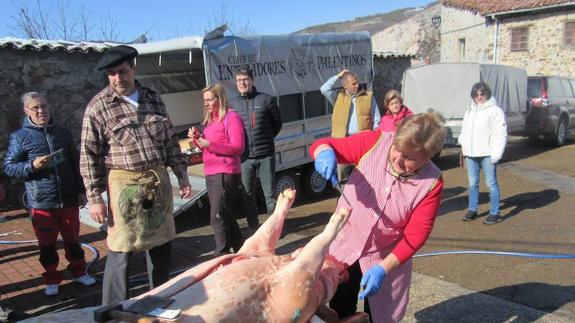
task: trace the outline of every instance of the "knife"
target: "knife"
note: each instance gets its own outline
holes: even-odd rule
[[[352,207],[350,202],[345,194],[342,186],[337,179],[336,174],[332,175],[332,176],[330,180],[333,187],[338,190],[346,203],[347,203],[349,207]]]

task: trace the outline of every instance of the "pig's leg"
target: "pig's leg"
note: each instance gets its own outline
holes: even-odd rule
[[[291,263],[282,270],[282,273],[287,273],[300,270],[304,270],[311,274],[318,273],[329,250],[329,246],[347,221],[352,210],[348,208],[339,208],[332,216],[322,232],[307,243]]]
[[[239,254],[252,255],[270,255],[274,254],[275,249],[283,228],[284,222],[289,210],[295,199],[295,190],[291,189],[285,189],[278,197],[274,212],[250,238],[246,240],[242,247],[238,252]]]

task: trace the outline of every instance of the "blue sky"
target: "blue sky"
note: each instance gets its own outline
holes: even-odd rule
[[[83,5],[89,14],[91,23],[97,26],[108,16],[117,24],[116,28],[119,40],[128,41],[147,31],[150,39],[157,40],[193,35],[202,35],[209,28],[215,25],[225,17],[237,34],[244,29],[253,34],[281,34],[290,33],[312,25],[349,20],[363,16],[388,12],[400,8],[424,6],[433,0],[376,0],[350,1],[328,0],[289,0],[285,1],[263,0],[246,0],[242,1],[220,0],[206,0],[202,1],[190,0],[142,0],[138,1],[124,0],[40,0],[44,9],[53,17],[57,16],[57,2],[68,3],[67,17],[76,17]],[[19,7],[27,4],[31,9],[36,7],[36,0],[19,0],[15,1],[3,0],[0,15],[0,37],[19,36],[13,28],[18,11],[14,4]]]

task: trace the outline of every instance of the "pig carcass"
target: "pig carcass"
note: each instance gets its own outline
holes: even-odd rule
[[[263,224],[244,244],[237,254],[224,255],[201,264],[175,277],[166,283],[138,297],[123,302],[124,309],[146,295],[169,297],[175,300],[166,308],[182,310],[176,322],[309,322],[317,312],[325,321],[337,321],[337,315],[324,305],[332,298],[339,283],[347,278],[346,266],[327,254],[329,246],[348,219],[350,213],[350,209],[340,209],[333,214],[322,232],[311,240],[303,247],[290,254],[282,255],[275,255],[276,245],[282,231],[284,221],[295,198],[295,190],[285,190],[278,198],[274,213]],[[85,322],[92,319],[93,308],[74,310],[37,318],[40,322]],[[340,321],[357,322],[367,319],[363,314]]]

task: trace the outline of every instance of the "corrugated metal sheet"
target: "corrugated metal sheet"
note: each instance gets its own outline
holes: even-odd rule
[[[441,4],[445,6],[467,10],[484,15],[523,10],[536,9],[560,5],[567,5],[571,4],[575,5],[575,1],[569,0],[504,0],[506,1],[498,0],[440,0]]]
[[[417,56],[414,54],[404,53],[384,52],[374,52],[373,55],[376,58],[385,58],[383,59],[392,58],[414,58]]]
[[[0,38],[0,48],[11,48],[19,50],[51,51],[81,52],[88,53],[99,53],[104,51],[108,48],[118,45],[114,43],[77,42],[58,40],[23,39],[10,37],[6,37],[4,38]]]

